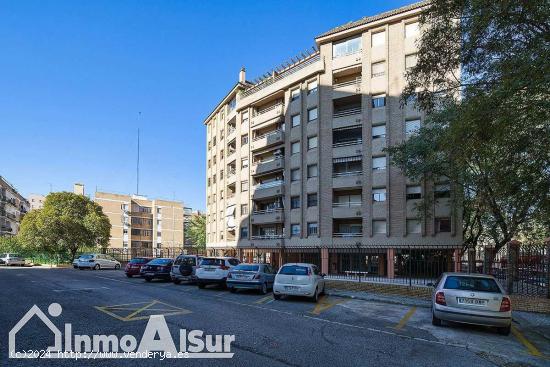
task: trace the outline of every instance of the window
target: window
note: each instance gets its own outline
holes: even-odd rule
[[[406,199],[408,200],[421,199],[422,195],[421,194],[421,186],[417,185],[418,186],[407,186],[406,191]]]
[[[407,224],[406,222],[407,229],[407,233],[412,234],[420,234],[421,232],[421,224],[420,220],[416,219],[407,219]]]
[[[240,230],[240,238],[243,239],[248,238],[248,227],[241,227]]]
[[[245,168],[249,167],[249,160],[247,156],[246,158],[242,158],[241,161],[241,169],[245,169]]]
[[[378,189],[373,189],[372,192],[373,201],[376,202],[382,202],[386,201],[386,188],[376,188]]]
[[[318,202],[318,197],[317,193],[312,193],[307,195],[307,207],[316,207]]]
[[[414,67],[417,63],[418,55],[416,54],[412,54],[410,55],[406,55],[405,58],[405,68],[408,69]]]
[[[309,109],[308,112],[308,122],[312,121],[318,118],[318,109],[316,106],[315,108]]]
[[[249,141],[248,134],[246,134],[241,136],[241,145],[245,145],[248,144]]]
[[[373,171],[374,170],[382,170],[386,169],[386,157],[384,156],[382,157],[373,157],[372,162]]]
[[[291,172],[291,180],[292,182],[300,180],[300,170],[298,169],[292,169]]]
[[[386,105],[386,97],[383,93],[382,95],[374,95],[372,98],[372,108],[376,108],[383,107]]]
[[[291,236],[293,237],[300,236],[300,225],[298,224],[291,224]]]
[[[291,199],[291,209],[296,209],[300,208],[300,197],[298,196],[292,196]]]
[[[316,222],[310,222],[308,223],[307,224],[307,232],[308,236],[315,235],[319,234],[318,233],[318,223]]]
[[[243,192],[248,191],[249,187],[248,181],[242,181],[241,184],[241,192]]]
[[[248,204],[241,204],[241,210],[240,208],[241,214],[242,215],[247,215],[249,213],[248,208]]]
[[[434,190],[434,197],[437,198],[449,198],[450,196],[450,184],[436,184]]]
[[[343,41],[337,43],[333,43],[333,58],[335,58],[347,55],[356,53],[361,51],[361,36]]]
[[[374,139],[381,138],[385,138],[386,136],[386,125],[379,125],[377,126],[373,126],[372,129],[372,138]]]
[[[381,46],[385,44],[385,31],[380,32],[374,33],[373,33],[371,37],[371,46],[374,47]]]
[[[300,89],[298,88],[291,90],[291,101],[294,101],[299,99],[300,97]]]
[[[451,231],[451,222],[450,218],[446,217],[448,218],[436,218],[435,221],[435,231],[436,233],[449,232]]]
[[[244,124],[248,123],[249,117],[248,112],[243,112],[242,117],[242,124]]]
[[[386,69],[386,65],[385,61],[383,61],[381,62],[373,63],[371,66],[371,75],[374,79],[374,77],[384,76],[385,74]]]
[[[310,95],[317,92],[318,88],[318,83],[315,79],[314,81],[309,82],[307,86],[308,90],[307,89],[307,94]]]
[[[419,23],[417,22],[413,22],[415,23],[410,23],[405,25],[405,38],[414,37],[418,35],[419,31]]]
[[[416,119],[414,120],[409,120],[405,122],[405,130],[406,136],[410,136],[416,133],[420,128],[420,119]]]
[[[233,111],[236,107],[236,98],[233,98],[228,104],[229,111]]]
[[[374,220],[373,223],[373,233],[376,234],[385,234],[386,232],[386,220]]]
[[[300,142],[298,141],[296,142],[292,142],[291,145],[291,154],[296,154],[300,152]]]
[[[301,121],[300,116],[300,114],[296,114],[291,117],[291,127],[295,127],[299,126]]]
[[[318,166],[317,164],[307,165],[307,177],[310,178],[317,177],[318,175]]]
[[[313,136],[308,138],[308,150],[310,150],[318,147],[318,141],[317,136]]]

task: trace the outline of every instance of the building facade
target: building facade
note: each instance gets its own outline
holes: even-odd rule
[[[96,192],[94,201],[102,207],[104,213],[109,217],[112,227],[109,247],[126,250],[139,250],[145,253],[158,254],[164,248],[181,248],[184,243],[184,208],[182,202],[156,199],[151,200],[143,196]]]
[[[30,206],[30,210],[41,209],[43,208],[45,197],[44,195],[36,194],[30,194],[29,196],[28,194],[28,199]]]
[[[260,259],[278,264],[284,261],[318,262],[324,273],[342,273],[356,268],[392,277],[404,248],[445,248],[450,254],[462,244],[461,211],[452,205],[454,192],[444,178],[434,181],[411,182],[391,163],[383,148],[403,141],[423,123],[424,115],[411,103],[401,104],[401,94],[406,84],[405,71],[416,63],[417,41],[419,33],[418,17],[426,3],[418,3],[338,27],[317,37],[314,51],[307,52],[253,82],[248,82],[242,69],[238,82],[205,120],[207,132],[207,249],[214,253],[234,254],[247,261]],[[418,207],[423,198],[432,198],[430,206],[424,206],[420,214]]]
[[[4,177],[0,176],[0,236],[12,236],[18,234],[20,224],[24,216],[30,209],[30,205],[27,199],[24,198]]]

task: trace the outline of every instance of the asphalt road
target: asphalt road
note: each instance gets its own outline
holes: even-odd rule
[[[534,365],[550,365],[550,360],[543,356],[535,357],[529,354],[524,345],[513,336],[503,337],[488,329],[449,326],[441,328],[431,326],[427,309],[325,296],[318,304],[302,299],[288,299],[277,301],[254,292],[241,292],[234,294],[214,288],[201,290],[193,285],[180,285],[159,281],[148,283],[139,278],[127,279],[122,271],[82,271],[70,269],[0,268],[0,331],[0,361],[7,366],[130,366],[137,365],[170,366],[174,365],[245,366],[430,366],[451,365],[455,366]],[[33,305],[37,305],[62,332],[64,323],[72,323],[72,334],[133,335],[139,342],[146,327],[150,315],[163,314],[177,346],[180,329],[201,330],[206,334],[235,335],[235,340],[231,345],[232,359],[143,359],[139,360],[127,359],[76,360],[72,359],[8,359],[8,333]],[[40,350],[53,343],[52,332],[35,316],[16,335],[16,350]],[[61,304],[62,312],[58,317],[48,316],[48,306],[53,303]]]

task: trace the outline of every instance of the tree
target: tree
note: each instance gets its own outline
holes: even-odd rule
[[[103,212],[101,207],[86,197],[68,192],[59,193],[52,193],[47,196],[42,209],[30,211],[24,218],[21,224],[19,236],[26,246],[39,252],[43,252],[62,256],[68,254],[72,262],[77,252],[84,247],[108,247],[111,225],[109,219]]]
[[[191,240],[196,247],[205,249],[206,245],[206,216],[202,214],[194,214],[190,221],[188,234]]]
[[[407,72],[407,86],[403,95],[403,103],[413,101],[417,107],[426,112],[427,118],[421,129],[406,141],[388,149],[394,163],[411,178],[429,180],[442,176],[448,178],[457,191],[457,203],[464,207],[464,237],[466,246],[474,246],[481,241],[494,243],[496,252],[525,228],[533,227],[535,222],[543,225],[547,236],[550,225],[550,4],[548,0],[538,1],[432,0],[420,18],[422,33],[418,43],[419,50],[417,64]]]

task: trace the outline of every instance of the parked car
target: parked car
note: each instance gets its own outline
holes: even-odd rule
[[[15,266],[13,265],[24,266],[25,264],[25,258],[17,254],[11,253],[2,253],[4,254],[0,254],[0,264],[2,264],[8,266]]]
[[[121,266],[120,262],[113,258],[112,256],[104,254],[87,254],[79,257],[77,262],[77,266],[80,270],[87,268],[94,270],[107,269],[113,269],[118,270]]]
[[[145,280],[149,282],[153,279],[157,278],[158,279],[170,280],[170,274],[171,268],[173,264],[173,259],[169,258],[157,258],[150,261],[141,267],[140,274]]]
[[[150,261],[153,259],[149,257],[137,257],[132,259],[126,264],[125,271],[126,276],[130,278],[135,275],[140,275],[140,271],[142,267]]]
[[[502,287],[493,276],[481,274],[447,273],[443,273],[439,280],[434,286],[434,290],[432,298],[432,325],[441,326],[442,320],[447,321],[462,323],[497,327],[500,334],[509,335],[511,328],[511,301]]]
[[[172,280],[175,284],[179,284],[183,281],[184,282],[196,282],[196,270],[198,267],[202,258],[201,256],[193,255],[185,255],[181,254],[175,259],[171,269],[170,275]]]
[[[260,290],[262,294],[267,294],[268,290],[272,288],[276,273],[269,264],[249,264],[241,263],[229,271],[226,282],[227,286],[231,292],[235,292],[238,289],[251,289]]]
[[[78,267],[78,262],[81,261],[82,261],[86,258],[84,257],[91,254],[83,254],[73,260],[73,263],[72,261],[73,268],[77,269]]]
[[[289,263],[283,265],[275,277],[273,288],[273,293],[274,299],[278,300],[284,295],[301,296],[310,297],[314,302],[318,301],[320,295],[325,293],[325,285],[324,274],[321,274],[319,269],[315,264],[301,263]]]
[[[216,284],[222,287],[226,287],[226,281],[229,271],[240,263],[238,259],[231,257],[208,257],[201,260],[200,266],[196,271],[197,283],[198,287],[202,289],[208,284]]]

